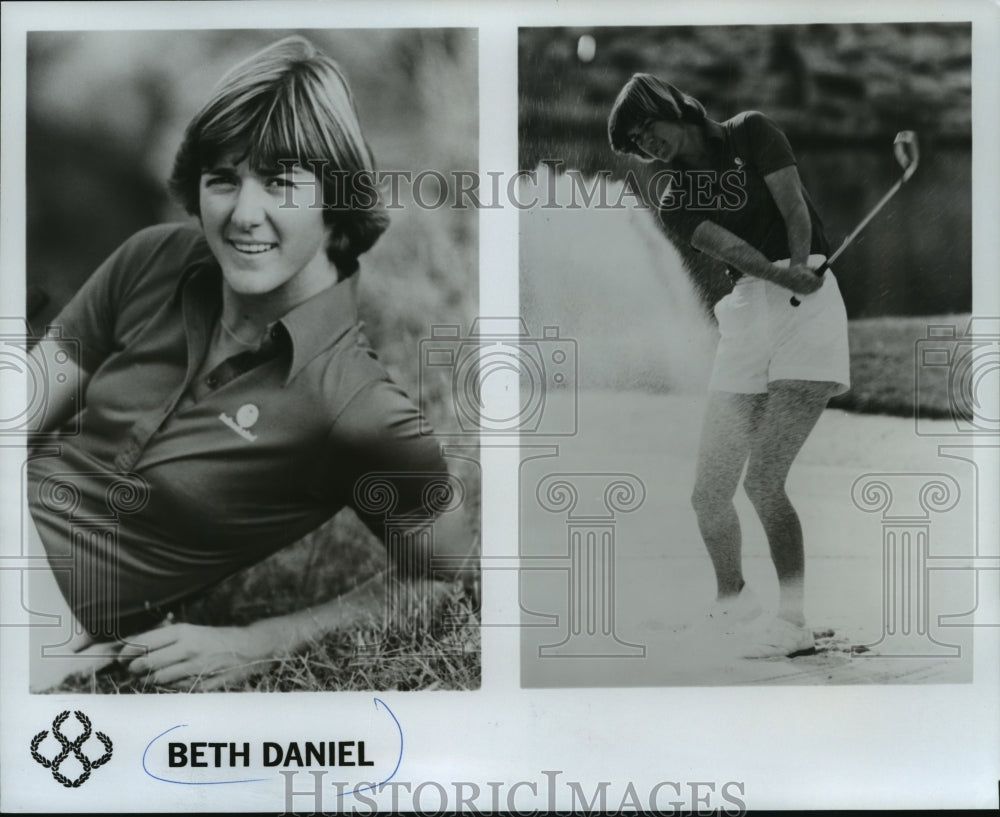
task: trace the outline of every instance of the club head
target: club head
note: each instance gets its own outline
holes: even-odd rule
[[[897,161],[903,170],[902,182],[908,181],[917,168],[919,158],[919,151],[916,133],[912,131],[900,131],[894,139],[894,154]]]

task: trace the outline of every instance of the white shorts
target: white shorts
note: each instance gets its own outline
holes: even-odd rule
[[[850,373],[846,311],[834,274],[827,269],[821,288],[810,295],[795,295],[800,305],[794,306],[789,302],[795,293],[771,282],[745,275],[737,281],[732,292],[720,300],[715,306],[721,337],[717,350],[709,386],[713,390],[741,393],[767,393],[769,382],[779,380],[827,381],[839,384],[835,395],[847,391],[850,384]],[[810,266],[818,266],[823,256],[810,256]]]

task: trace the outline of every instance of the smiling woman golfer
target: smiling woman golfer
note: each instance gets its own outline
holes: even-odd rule
[[[815,643],[804,619],[804,558],[801,524],[784,488],[790,467],[831,396],[846,390],[849,382],[846,312],[832,272],[815,274],[829,252],[822,225],[802,185],[788,140],[772,121],[758,112],[744,112],[722,123],[709,119],[701,103],[652,75],[636,74],[620,92],[609,117],[609,138],[614,151],[665,162],[670,185],[660,203],[659,216],[670,237],[724,262],[736,286],[715,307],[721,337],[716,355],[700,445],[693,505],[717,578],[717,600],[695,629],[742,634],[744,657],[793,655],[812,650]],[[761,616],[761,608],[742,576],[740,524],[732,500],[745,465],[744,487],[764,526],[780,585],[779,608],[775,616]]]
[[[372,188],[373,160],[359,126],[350,92],[336,64],[298,37],[268,47],[227,73],[188,128],[174,163],[171,187],[198,223],[149,227],[126,241],[90,278],[55,321],[65,338],[77,339],[84,406],[71,405],[72,392],[53,380],[47,432],[81,408],[78,435],[60,437],[59,456],[35,456],[29,468],[29,506],[53,572],[40,571],[30,591],[34,611],[75,616],[77,634],[69,644],[49,648],[32,682],[39,689],[84,666],[79,656],[113,657],[120,637],[129,636],[132,672],[150,674],[154,683],[219,686],[267,665],[268,660],[382,610],[380,580],[321,606],[241,627],[161,626],[175,603],[312,532],[345,505],[353,507],[377,535],[384,536],[383,519],[358,499],[358,484],[366,475],[381,474],[395,495],[394,520],[433,526],[435,552],[467,553],[468,539],[456,512],[435,518],[424,499],[446,470],[437,440],[421,434],[419,410],[385,373],[360,330],[356,312],[357,258],[376,242],[389,221]],[[117,548],[98,535],[79,534],[80,521],[107,515],[116,479],[120,487]]]

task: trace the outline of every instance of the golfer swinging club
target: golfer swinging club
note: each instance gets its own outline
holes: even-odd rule
[[[766,115],[750,110],[721,123],[709,119],[700,102],[652,75],[636,74],[621,90],[609,116],[609,138],[613,150],[647,161],[665,161],[670,184],[659,204],[659,216],[669,236],[725,263],[735,288],[715,306],[721,337],[715,358],[701,439],[692,501],[717,580],[717,599],[704,616],[690,625],[697,630],[742,635],[740,655],[757,658],[800,655],[816,648],[804,614],[804,556],[801,524],[784,488],[789,469],[830,398],[850,387],[846,311],[832,270],[819,270],[829,251],[822,224],[800,180],[793,153],[785,135]],[[767,617],[742,575],[740,526],[733,499],[745,465],[744,487],[762,523],[780,582],[778,614]]]

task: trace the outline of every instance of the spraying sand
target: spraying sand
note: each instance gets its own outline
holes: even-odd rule
[[[788,659],[738,659],[733,639],[708,640],[675,634],[672,629],[697,616],[715,597],[714,579],[689,501],[709,369],[716,337],[675,252],[643,208],[534,210],[524,211],[521,228],[521,310],[533,334],[552,324],[578,343],[579,379],[571,388],[550,389],[546,396],[547,429],[576,420],[576,434],[562,437],[524,437],[520,475],[521,531],[522,680],[526,686],[694,685],[966,682],[971,679],[971,630],[960,616],[976,608],[977,574],[959,558],[978,554],[976,472],[967,450],[938,450],[944,439],[915,433],[913,420],[826,411],[792,469],[787,486],[803,523],[806,553],[806,614],[817,638],[817,655]],[[745,575],[766,608],[777,608],[777,583],[763,530],[741,488],[736,501],[742,525]],[[554,179],[561,201],[571,199],[570,180]],[[939,421],[942,435],[954,429],[947,421]],[[608,199],[614,202],[620,189],[610,185]],[[551,182],[540,172],[539,188]]]

